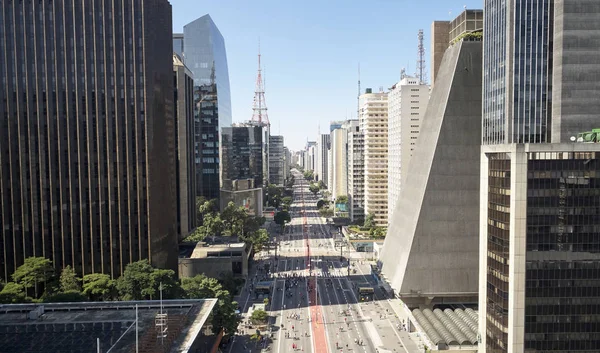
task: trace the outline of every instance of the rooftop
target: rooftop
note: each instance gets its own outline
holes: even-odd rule
[[[135,344],[136,338],[135,322],[136,318],[135,306],[138,305],[138,332],[140,352],[152,352],[157,342],[157,314],[161,313],[160,301],[125,301],[119,302],[54,303],[41,305],[37,304],[20,304],[0,305],[0,352],[85,352],[96,351],[98,338],[101,352],[122,353],[130,353]],[[167,314],[168,335],[163,339],[167,348],[166,352],[188,352],[192,343],[204,336],[203,327],[217,300],[213,299],[164,300],[162,312]]]
[[[245,247],[245,243],[241,242],[241,243],[214,244],[209,244],[202,242],[198,242],[192,253],[190,257],[193,258],[204,258],[209,256],[208,252],[218,252],[223,253],[229,251],[243,251]]]
[[[420,327],[419,330],[425,333],[431,342],[436,345],[445,344],[449,346],[458,345],[477,345],[478,317],[478,312],[470,308],[453,310],[448,308],[442,311],[440,308],[432,310],[430,309],[414,309],[412,313],[417,322]]]

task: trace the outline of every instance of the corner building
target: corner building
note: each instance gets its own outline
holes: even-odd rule
[[[57,269],[71,264],[79,273],[103,272],[117,278],[129,262],[148,259],[157,267],[177,269],[177,255],[175,187],[175,138],[173,108],[173,71],[171,6],[167,0],[128,0],[36,1],[0,1],[0,98],[0,276],[7,280],[26,257],[39,256],[51,259]]]
[[[600,238],[600,144],[597,139],[586,143],[578,136],[599,127],[600,118],[600,88],[597,84],[600,80],[600,2],[592,0],[510,0],[486,0],[484,26],[483,112],[480,192],[479,311],[480,351],[489,353],[512,352],[567,352],[590,353],[600,351]]]

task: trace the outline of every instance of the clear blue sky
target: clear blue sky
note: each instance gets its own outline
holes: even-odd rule
[[[261,43],[262,61],[266,71],[266,99],[272,134],[282,134],[288,147],[293,150],[302,149],[307,139],[316,140],[319,123],[322,132],[328,132],[329,121],[356,117],[357,97],[357,64],[361,66],[361,88],[386,89],[399,80],[400,70],[405,66],[409,75],[415,72],[417,57],[417,34],[419,29],[425,29],[426,77],[430,78],[430,25],[433,20],[448,20],[458,15],[465,5],[469,8],[483,8],[483,0],[372,0],[368,1],[350,0],[172,0],[174,32],[182,32],[184,25],[208,13],[217,25],[225,39],[230,80],[233,118],[234,123],[251,119],[257,67],[257,50],[259,37]]]

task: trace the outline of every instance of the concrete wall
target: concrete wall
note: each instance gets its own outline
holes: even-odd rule
[[[243,257],[211,257],[209,258],[179,258],[178,268],[179,278],[188,277],[193,277],[199,274],[204,274],[208,277],[220,278],[225,274],[232,274],[232,262],[237,261],[242,261],[242,275],[247,277],[248,271],[248,264],[247,257],[244,261]]]
[[[433,21],[431,27],[431,46],[430,50],[431,54],[431,86],[433,86],[436,80],[439,69],[441,63],[445,52],[448,47],[449,43],[450,21]]]
[[[600,128],[600,0],[555,0],[554,9],[555,16],[554,23],[554,37],[552,111],[552,143],[568,142],[571,136],[575,136],[580,132],[589,131],[593,128]]]
[[[459,42],[447,50],[439,70],[439,75],[423,120],[421,132],[400,193],[381,256],[383,265],[382,272],[396,292],[405,297],[432,297],[450,297],[476,301],[478,285],[479,178],[481,127],[482,42]]]

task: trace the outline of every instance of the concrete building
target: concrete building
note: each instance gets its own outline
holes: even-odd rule
[[[210,16],[207,14],[185,25],[183,36],[183,57],[185,65],[193,72],[194,82],[194,96],[195,100],[194,109],[196,128],[195,138],[196,148],[196,179],[198,196],[203,196],[209,199],[218,198],[221,182],[221,166],[219,161],[223,160],[220,151],[222,128],[231,126],[232,122],[231,102],[227,58],[224,38]],[[175,34],[174,45],[179,45],[180,34]]]
[[[359,125],[358,120],[347,120],[341,124],[340,128],[335,129],[331,133],[331,144],[332,178],[330,189],[332,194],[332,198],[335,199],[340,196],[349,196],[349,178],[350,168],[349,159],[350,155],[348,139],[348,135],[356,130]]]
[[[350,207],[350,217],[351,221],[359,221],[365,218],[364,193],[364,136],[359,126],[355,126],[348,131],[348,195]]]
[[[328,160],[327,169],[327,173],[328,179],[326,183],[326,186],[327,184],[329,190],[330,190],[333,183],[333,166],[332,161],[333,163],[332,156],[332,151],[331,146],[328,150],[328,157],[327,162]]]
[[[393,215],[393,211],[401,189],[401,181],[405,176],[407,167],[412,155],[420,132],[421,122],[427,108],[431,89],[428,85],[420,84],[419,80],[413,77],[404,77],[401,81],[394,85],[390,90],[388,97],[388,193],[389,224]]]
[[[274,135],[270,136],[269,149],[269,182],[278,186],[283,186],[285,181],[285,163],[284,140],[284,136],[279,136]]]
[[[80,274],[105,273],[118,278],[128,263],[148,258],[155,267],[176,269],[177,260],[177,226],[174,95],[171,6],[167,0],[139,0],[114,7],[108,2],[90,2],[87,8],[77,2],[2,1],[0,16],[0,51],[5,54],[0,61],[0,96],[3,100],[0,110],[0,277],[7,280],[26,257],[44,257],[51,260],[58,271],[69,264]],[[112,11],[113,18],[100,15]],[[150,29],[143,23],[154,23]]]
[[[373,214],[375,223],[379,226],[387,227],[388,217],[388,209],[387,204],[388,194],[387,190],[388,186],[388,94],[383,92],[374,93],[368,88],[365,93],[359,97],[359,121],[360,129],[364,135],[364,200],[365,214]]]
[[[196,244],[183,244],[180,246],[179,269],[179,278],[194,277],[199,274],[203,274],[208,277],[217,278],[223,278],[228,275],[239,276],[248,276],[248,266],[249,250],[243,242],[235,243],[222,243],[218,237],[215,243],[203,242],[199,242]]]
[[[0,337],[0,352],[104,352],[125,353],[138,351],[142,353],[167,352],[173,353],[214,352],[218,351],[224,332],[213,333],[211,319],[218,299],[197,299],[86,302],[74,303],[16,304],[2,305],[0,312],[0,326],[3,333]],[[165,335],[156,336],[161,332],[167,332]]]
[[[481,171],[479,310],[480,352],[600,352],[600,328],[596,323],[600,321],[600,285],[597,280],[600,263],[598,236],[600,229],[599,197],[600,193],[600,143],[578,143],[578,134],[599,127],[600,65],[600,3],[592,0],[562,0],[533,2],[499,1],[485,1],[483,100]]]
[[[467,33],[481,31],[483,28],[483,10],[479,9],[466,9],[451,21],[433,21],[431,27],[431,86],[434,86],[436,76],[444,54],[450,43],[465,35]]]
[[[316,141],[307,141],[306,148],[306,163],[307,165],[305,169],[308,170],[315,172],[315,157]]]
[[[316,144],[315,175],[315,180],[319,181],[323,181],[326,186],[328,182],[328,152],[330,145],[330,134],[321,134],[318,139]]]
[[[481,136],[479,125],[481,118],[482,42],[467,42],[459,41],[447,50],[439,70],[436,84],[433,89],[427,110],[422,120],[420,134],[393,214],[381,254],[382,274],[395,292],[410,308],[440,304],[477,304],[478,276],[479,202],[479,155]]]
[[[234,181],[240,179],[252,179],[254,187],[259,188],[263,187],[263,172],[264,168],[263,151],[263,128],[259,126],[244,124],[238,124],[231,127],[226,127],[222,129],[223,137],[221,148],[221,154],[223,159],[222,170],[223,185],[221,189],[227,189],[226,184],[226,180]]]
[[[177,232],[180,240],[186,237],[192,230],[196,228],[196,180],[194,146],[193,84],[192,72],[184,65],[180,57],[174,53],[173,58],[174,92],[174,102],[175,132],[176,134],[175,143],[177,155],[175,160],[177,209]]]
[[[433,21],[431,27],[431,45],[430,49],[431,61],[431,87],[434,86],[438,71],[445,52],[449,45],[450,25],[450,21]]]

